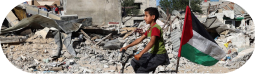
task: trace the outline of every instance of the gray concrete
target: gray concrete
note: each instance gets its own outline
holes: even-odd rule
[[[93,22],[92,20],[93,25],[107,25],[109,21],[110,22],[120,22],[121,20],[121,5],[120,0],[63,0],[64,14],[67,15],[77,14],[79,19],[80,18],[92,17]]]

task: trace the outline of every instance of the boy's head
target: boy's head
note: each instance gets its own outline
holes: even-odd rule
[[[151,24],[151,22],[156,21],[159,17],[159,13],[157,9],[158,8],[150,7],[148,8],[147,8],[143,11],[145,11],[145,15],[144,19],[147,24]]]
[[[54,4],[54,7],[57,7],[57,4]]]

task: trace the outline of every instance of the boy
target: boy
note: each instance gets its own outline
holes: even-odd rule
[[[54,4],[54,8],[55,14],[59,14],[59,7],[58,9],[57,4]]]
[[[121,52],[123,48],[124,49],[127,50],[127,48],[128,48],[135,45],[139,43],[144,39],[147,37],[150,37],[151,39],[150,41],[144,49],[138,54],[133,57],[135,58],[131,60],[131,64],[133,68],[136,73],[148,73],[155,70],[159,64],[160,65],[166,63],[166,61],[168,61],[167,51],[165,49],[163,37],[163,32],[160,26],[154,22],[158,19],[159,15],[158,10],[156,8],[150,7],[144,10],[145,14],[145,15],[144,19],[146,23],[151,25],[151,26],[141,37],[137,39],[133,42],[127,46],[120,49]],[[150,53],[148,53],[146,52],[150,49],[151,49]]]

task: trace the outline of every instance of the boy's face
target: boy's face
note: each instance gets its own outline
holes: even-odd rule
[[[151,15],[147,12],[149,11],[145,11],[145,15],[144,19],[147,24],[151,24],[152,20],[153,22],[155,18],[155,15]]]

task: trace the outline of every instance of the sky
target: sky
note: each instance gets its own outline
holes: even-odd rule
[[[158,7],[159,3],[160,0],[156,0],[156,4]]]

